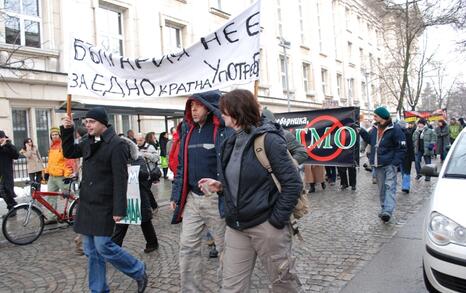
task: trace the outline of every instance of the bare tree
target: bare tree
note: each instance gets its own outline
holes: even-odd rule
[[[447,109],[449,117],[453,117],[457,118],[461,117],[466,118],[466,84],[464,83],[460,83],[462,84],[458,84],[448,97],[448,109]]]
[[[455,88],[458,78],[458,76],[454,76],[453,80],[448,80],[448,76],[446,72],[447,71],[445,66],[438,62],[433,62],[435,73],[431,80],[436,97],[436,105],[438,109],[449,108],[449,101],[448,97],[451,95]]]
[[[463,0],[457,0],[447,5],[445,1],[437,0],[381,0],[372,2],[371,6],[377,10],[384,21],[385,32],[384,33],[384,45],[390,61],[385,63],[380,70],[381,85],[383,86],[382,92],[392,95],[398,113],[401,115],[406,103],[413,109],[418,103],[423,83],[425,67],[431,57],[427,57],[424,53],[418,54],[419,49],[418,40],[427,27],[457,23],[458,19],[462,17],[461,13],[464,12]]]

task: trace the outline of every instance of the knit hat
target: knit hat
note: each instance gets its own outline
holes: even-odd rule
[[[90,109],[86,114],[85,118],[90,118],[95,120],[98,121],[106,126],[108,126],[108,118],[106,110],[102,107],[97,107]]]
[[[60,128],[56,127],[51,127],[50,131],[50,135],[55,132],[59,134],[60,134]]]
[[[0,138],[5,138],[6,136],[5,132],[2,130],[0,130]]]
[[[388,110],[384,107],[379,107],[375,109],[374,113],[384,120],[388,120],[390,118],[390,114]]]
[[[427,123],[426,119],[419,119],[417,123],[419,124],[419,123],[424,125],[428,124]]]

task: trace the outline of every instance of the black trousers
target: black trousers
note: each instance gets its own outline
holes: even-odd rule
[[[13,179],[8,176],[5,177],[7,178],[4,178],[0,179],[0,197],[2,197],[5,201],[7,205],[7,209],[9,210],[13,208],[17,203],[14,199],[16,196],[14,192],[14,184]]]
[[[158,241],[154,227],[151,221],[149,219],[149,221],[141,223],[141,229],[143,233],[144,237],[146,241],[146,247],[150,247],[158,245]],[[114,232],[112,236],[112,241],[117,244],[117,245],[122,246],[124,238],[126,234],[129,227],[129,225],[127,224],[117,224],[115,228]]]
[[[342,187],[343,186],[350,186],[355,187],[356,185],[356,168],[354,167],[338,167],[338,171],[340,178]]]
[[[41,179],[42,175],[42,173],[43,172],[39,171],[34,173],[29,173],[29,177],[31,181],[40,183],[42,178]]]

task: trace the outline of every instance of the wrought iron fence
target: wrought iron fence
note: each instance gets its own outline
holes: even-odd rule
[[[29,180],[29,174],[27,168],[27,160],[24,156],[20,156],[20,158],[14,161],[13,167],[14,173],[14,180],[17,181],[24,181]],[[48,164],[48,157],[42,157],[42,160],[46,166],[47,162]]]

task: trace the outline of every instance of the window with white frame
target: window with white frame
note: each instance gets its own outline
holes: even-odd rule
[[[303,9],[302,0],[299,0],[298,6],[299,10],[299,15],[300,29],[300,33],[301,43],[304,44],[305,44],[305,37],[304,26]]]
[[[354,93],[354,78],[350,78],[347,80],[348,84],[348,101],[351,105],[354,95],[353,97]]]
[[[104,48],[109,51],[120,55],[124,55],[124,48],[123,19],[122,12],[117,10],[111,9],[105,6],[100,6],[97,11],[97,27],[99,44]]]
[[[349,8],[345,8],[345,21],[346,29],[350,31],[351,31],[351,12]]]
[[[352,59],[352,54],[353,56],[352,50],[353,52],[352,42],[348,42],[347,45],[347,53],[348,59],[351,63]]]
[[[288,56],[285,64],[285,59],[283,55],[281,55],[280,58],[280,67],[281,77],[283,92],[287,93],[286,92],[289,85],[289,78],[288,74],[289,64],[289,60]]]
[[[41,30],[42,22],[40,12],[40,0],[3,0],[3,9],[1,9],[0,30],[0,41],[9,44],[31,47],[41,48]]]
[[[311,92],[313,90],[312,85],[312,76],[311,65],[308,63],[302,63],[303,77],[303,84],[304,90],[306,94]]]
[[[361,84],[361,94],[363,101],[367,101],[367,93],[366,82],[362,81]]]
[[[321,72],[322,86],[322,90],[324,95],[328,95],[329,86],[328,81],[328,70],[323,68],[322,67]]]
[[[320,0],[317,0],[316,2],[317,20],[317,25],[319,41],[319,48],[320,52],[323,52],[324,48],[324,42],[323,38],[321,22],[321,18],[320,13],[321,15],[320,6]]]
[[[50,140],[49,135],[49,131],[51,124],[50,113],[50,109],[35,109],[36,129],[37,144],[39,151],[42,156],[46,156],[48,151]]]
[[[283,36],[283,31],[282,16],[281,1],[279,0],[277,0],[277,12],[278,34],[280,37]]]
[[[183,25],[180,25],[170,22],[167,21],[165,25],[166,27],[166,33],[165,37],[166,37],[165,47],[166,51],[165,53],[172,52],[176,52],[180,51],[183,47],[182,30]]]
[[[342,74],[338,73],[337,74],[336,78],[337,84],[337,91],[338,97],[342,97],[342,89],[343,83]]]

